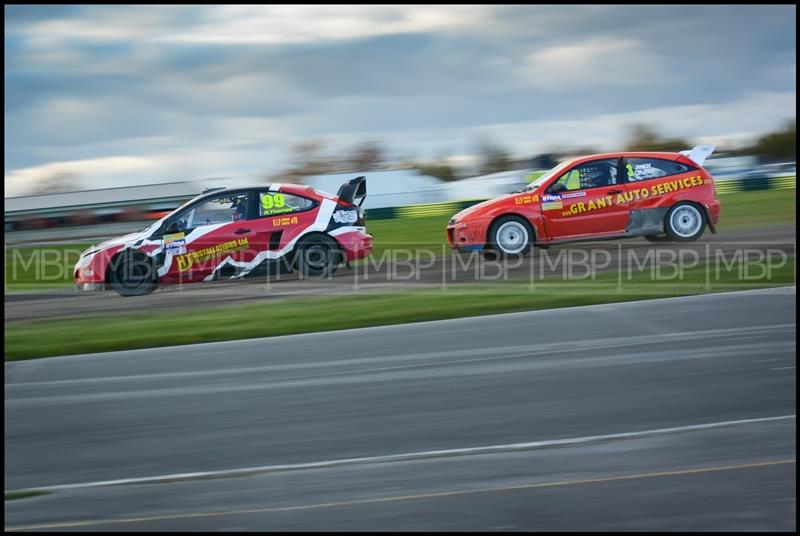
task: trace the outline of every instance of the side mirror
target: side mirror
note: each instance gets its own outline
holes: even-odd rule
[[[548,192],[553,194],[563,192],[567,190],[567,186],[562,183],[555,183],[549,188]]]

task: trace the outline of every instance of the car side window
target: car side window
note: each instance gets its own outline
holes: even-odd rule
[[[222,223],[227,223],[247,219],[247,193],[223,195],[206,200],[190,209],[179,217],[178,224],[180,230],[190,229],[201,226]]]
[[[678,162],[654,158],[627,158],[625,161],[625,170],[628,182],[633,182],[664,177],[683,173],[694,169],[686,165]]]
[[[560,192],[587,189],[612,185],[617,184],[617,159],[607,159],[584,163],[569,170],[564,174],[548,188],[547,192],[552,194]]]
[[[257,193],[258,213],[259,216],[266,216],[299,212],[307,210],[315,206],[315,202],[309,199],[291,194],[278,192],[266,191],[261,191]]]

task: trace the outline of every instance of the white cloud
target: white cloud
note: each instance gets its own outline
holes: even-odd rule
[[[89,11],[78,16],[42,20],[12,28],[12,31],[24,33],[26,39],[36,46],[55,45],[64,40],[80,40],[90,42],[130,41],[139,41],[160,36],[167,32],[173,22],[177,22],[182,14],[186,14],[190,8],[183,6],[163,6],[98,6]]]
[[[660,72],[658,58],[649,52],[644,43],[631,39],[617,39],[601,37],[564,45],[554,46],[533,52],[527,56],[523,74],[533,88],[553,92],[576,91],[585,92],[600,86],[631,86],[655,84]]]
[[[4,187],[7,195],[18,195],[27,191],[34,187],[41,181],[53,176],[62,174],[73,175],[80,180],[87,178],[91,180],[91,188],[99,188],[98,181],[108,181],[108,184],[114,184],[114,180],[119,177],[132,174],[140,176],[144,173],[151,173],[158,162],[152,158],[142,157],[116,156],[99,158],[48,163],[48,164],[15,170],[5,174]]]
[[[742,144],[769,130],[780,128],[785,120],[796,115],[796,92],[755,92],[740,100],[734,102],[662,107],[624,113],[592,115],[573,120],[533,121],[485,126],[475,130],[486,133],[496,140],[508,143],[519,156],[565,147],[590,146],[609,151],[622,149],[629,125],[642,123],[652,126],[660,134],[667,137],[679,137],[699,143],[711,140],[715,143]]]
[[[270,43],[277,44],[349,39],[403,33],[442,31],[478,25],[487,18],[493,6],[386,6],[284,5],[254,6],[216,6],[208,10],[207,23],[194,26],[187,30],[160,37],[158,40],[197,43]]]

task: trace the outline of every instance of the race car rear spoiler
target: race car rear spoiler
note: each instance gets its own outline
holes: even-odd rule
[[[360,176],[344,183],[340,188],[337,194],[338,199],[354,204],[356,199],[360,199],[358,206],[360,207],[363,203],[367,194],[366,185],[366,179],[364,176]]]
[[[680,154],[686,156],[694,162],[701,166],[702,166],[706,158],[711,154],[712,154],[716,147],[713,145],[700,145],[696,146],[690,150],[681,151]]]

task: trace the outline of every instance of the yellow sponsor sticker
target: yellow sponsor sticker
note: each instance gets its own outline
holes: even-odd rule
[[[163,236],[163,241],[166,243],[170,243],[175,241],[184,239],[185,237],[185,233],[181,232],[179,233],[169,234]]]
[[[273,226],[281,226],[297,224],[298,223],[298,219],[297,215],[292,217],[287,217],[273,218],[272,221]]]
[[[538,194],[536,195],[526,195],[515,198],[515,204],[519,205],[524,204],[528,204],[538,202],[539,198]]]
[[[562,201],[558,200],[560,201],[547,202],[543,202],[542,205],[542,210],[559,210],[563,208],[563,206]]]
[[[188,270],[196,262],[202,262],[218,256],[246,249],[248,248],[248,238],[239,238],[215,245],[199,249],[183,255],[176,257],[177,267],[180,272]]]

